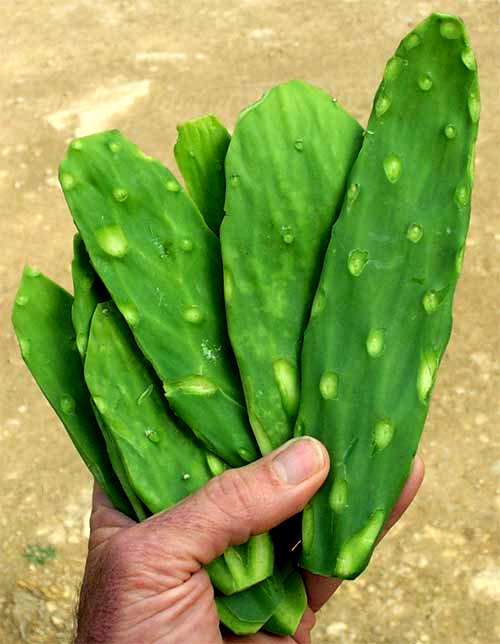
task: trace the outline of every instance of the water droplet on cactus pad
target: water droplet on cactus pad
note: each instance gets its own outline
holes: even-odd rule
[[[436,311],[440,303],[440,299],[437,294],[435,290],[431,289],[424,294],[422,301],[423,306],[427,314],[431,314]]]
[[[412,223],[407,227],[406,235],[407,239],[413,243],[418,243],[421,239],[423,235],[423,226],[417,223]]]
[[[347,196],[348,204],[351,205],[355,202],[358,197],[359,193],[360,187],[358,183],[352,183],[349,187],[347,191]]]
[[[119,202],[123,202],[127,200],[128,196],[128,191],[123,188],[118,187],[113,189],[113,196],[115,200]]]
[[[376,542],[377,538],[384,523],[384,511],[380,509],[374,511],[364,526],[342,545],[336,561],[335,571],[335,576],[348,579],[356,576],[365,565]]]
[[[391,100],[388,96],[381,94],[377,99],[375,105],[375,112],[377,117],[380,117],[387,112],[391,104]]]
[[[229,303],[232,299],[234,291],[234,280],[231,272],[226,268],[224,268],[223,272],[224,294],[226,303]]]
[[[209,469],[213,476],[216,476],[224,472],[226,468],[224,462],[214,454],[207,452],[206,455],[206,459]]]
[[[391,421],[384,419],[380,420],[375,424],[373,432],[373,439],[375,446],[379,451],[387,447],[391,442],[393,438],[394,434],[394,426]]]
[[[198,306],[189,306],[184,309],[182,313],[183,318],[187,321],[193,324],[198,324],[202,322],[204,318],[203,313]]]
[[[136,327],[140,321],[140,317],[138,309],[135,305],[130,303],[120,305],[120,311],[123,316],[130,327]]]
[[[302,436],[306,435],[306,426],[305,422],[303,418],[298,418],[296,424],[294,432],[295,436]]]
[[[297,139],[294,143],[294,147],[297,151],[302,152],[304,148],[304,144],[302,139]]]
[[[182,478],[182,480],[186,481],[190,479],[191,477],[191,475],[187,472],[183,474],[181,478]]]
[[[163,383],[165,393],[167,397],[173,395],[178,391],[188,394],[193,395],[207,396],[215,394],[218,389],[217,385],[208,379],[202,376],[191,376],[181,380],[168,382]]]
[[[289,225],[283,225],[281,228],[281,237],[284,243],[288,245],[292,244],[295,238],[294,235],[292,227]]]
[[[180,184],[176,181],[172,179],[166,182],[166,189],[170,192],[179,192],[181,187],[180,188]]]
[[[324,289],[320,287],[316,292],[313,302],[311,312],[311,317],[314,318],[318,316],[324,309],[326,302],[326,297]]]
[[[147,400],[150,398],[152,393],[154,389],[154,385],[151,383],[152,384],[148,385],[140,395],[137,400],[137,404],[140,406]]]
[[[378,357],[383,352],[384,348],[385,330],[381,328],[375,328],[370,330],[366,342],[366,348],[369,355],[373,357]]]
[[[428,398],[433,385],[438,365],[437,355],[433,349],[426,349],[422,354],[417,375],[417,392],[419,400],[424,404],[428,403]]]
[[[120,147],[119,143],[115,142],[110,142],[108,145],[109,150],[113,153],[117,153],[120,149]]]
[[[322,374],[319,385],[320,394],[324,399],[331,400],[338,398],[339,381],[339,377],[337,373],[331,371],[327,371]]]
[[[456,136],[456,130],[455,126],[451,124],[447,124],[444,129],[444,133],[445,137],[449,140],[454,139]]]
[[[77,140],[72,141],[70,145],[70,148],[73,150],[81,150],[83,147],[83,142],[79,139],[75,139]]]
[[[244,448],[238,448],[237,451],[238,455],[242,458],[243,461],[248,462],[248,463],[253,461],[254,460],[254,456],[252,454],[248,449]]]
[[[308,552],[311,548],[313,543],[315,530],[314,511],[310,502],[303,508],[302,519],[302,528],[301,532],[302,538],[302,546],[303,552]]]
[[[295,416],[297,412],[299,403],[299,375],[296,366],[288,359],[282,358],[273,361],[273,371],[274,377],[280,396],[282,406],[285,412],[290,416]]]
[[[464,183],[460,183],[457,187],[455,191],[455,201],[461,206],[466,206],[469,202],[469,190],[468,186]]]
[[[16,296],[15,301],[16,305],[21,307],[26,305],[29,301],[29,296],[25,294],[18,293]]]
[[[455,269],[458,276],[461,272],[463,267],[464,256],[465,252],[465,246],[464,244],[457,252],[455,260]]]
[[[63,394],[60,399],[60,406],[62,411],[67,415],[71,415],[75,413],[76,404],[74,398],[68,394]]]
[[[470,91],[468,99],[468,104],[469,112],[471,119],[473,123],[477,123],[479,121],[480,113],[480,105],[479,90],[476,84],[474,84]]]
[[[160,437],[157,431],[150,428],[147,428],[144,433],[147,439],[153,443],[157,444],[159,442],[160,438]]]
[[[75,184],[75,179],[72,174],[71,174],[67,172],[62,172],[60,178],[61,186],[62,186],[64,190],[69,190],[73,188]]]
[[[446,19],[441,22],[440,27],[440,33],[443,38],[448,39],[456,39],[460,38],[462,31],[460,23],[458,21],[451,19]]]
[[[414,33],[411,33],[405,38],[403,42],[404,46],[408,51],[412,49],[413,49],[421,44],[421,39],[419,35],[417,33],[413,32]]]
[[[101,397],[99,396],[94,396],[93,399],[94,403],[101,414],[105,415],[108,409],[106,401]]]
[[[190,239],[186,238],[185,238],[181,240],[179,245],[180,245],[181,250],[188,252],[192,250],[193,248],[193,243]]]
[[[334,512],[339,513],[343,511],[347,507],[347,503],[348,487],[346,479],[337,477],[334,481],[329,496],[329,504],[331,508]]]
[[[418,79],[418,84],[420,88],[424,91],[428,91],[432,88],[433,84],[433,83],[432,79],[428,73],[423,73],[425,74],[420,75]]]
[[[393,153],[387,156],[384,161],[383,164],[384,171],[387,178],[391,183],[396,183],[399,179],[401,175],[402,169],[402,163],[401,158],[397,155]]]
[[[19,338],[19,343],[21,354],[24,359],[28,359],[30,354],[30,341],[26,338]]]
[[[368,261],[369,256],[368,251],[360,249],[353,249],[349,254],[347,263],[347,267],[349,271],[352,275],[356,277],[360,275],[363,271]]]
[[[87,345],[88,337],[86,333],[78,333],[76,337],[76,340],[77,348],[81,356],[84,356],[86,351]]]
[[[384,79],[387,81],[392,81],[396,80],[399,76],[403,68],[407,62],[406,60],[398,56],[393,56],[395,57],[390,58],[386,65],[384,72]]]
[[[118,225],[108,225],[97,229],[95,234],[97,242],[101,249],[107,254],[113,257],[120,258],[124,257],[126,255],[128,248],[128,243],[122,228]]]
[[[471,48],[467,47],[462,52],[461,57],[464,64],[468,69],[472,71],[476,70],[477,66],[476,60],[473,52]]]

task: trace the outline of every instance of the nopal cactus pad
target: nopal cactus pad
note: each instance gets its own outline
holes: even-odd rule
[[[339,218],[333,229],[319,284],[322,306],[307,324],[302,357],[302,392],[296,432],[313,434],[328,446],[332,461],[329,477],[304,512],[302,566],[319,574],[353,579],[367,565],[376,540],[408,476],[426,417],[437,370],[451,332],[453,299],[469,221],[473,158],[478,125],[479,101],[477,70],[463,22],[454,16],[434,13],[405,37],[388,64],[374,102],[364,143],[348,180],[357,197],[352,201],[349,187]],[[335,395],[325,396],[321,388],[326,374],[335,374]]]
[[[105,302],[97,305],[92,321],[85,363],[85,379],[106,428],[109,439],[116,451],[135,494],[153,514],[173,505],[201,487],[213,476],[211,454],[182,425],[168,409],[159,380],[137,346],[125,321],[112,302]],[[272,574],[273,566],[273,548],[269,533],[251,537],[247,543],[227,550],[222,556],[207,567],[214,585],[226,594],[238,592],[261,581]]]
[[[117,131],[108,131],[78,140],[78,145],[71,145],[60,169],[60,178],[66,199],[95,269],[133,332],[138,344],[164,383],[166,395],[173,410],[208,447],[232,466],[239,466],[259,457],[259,452],[247,420],[239,376],[227,335],[222,288],[222,271],[219,240],[206,225],[196,206],[167,168],[142,152]]]
[[[299,401],[299,359],[302,339],[332,225],[340,207],[347,175],[361,146],[362,127],[327,93],[302,81],[292,81],[273,88],[256,103],[243,111],[236,125],[226,157],[226,214],[221,227],[221,246],[223,258],[226,308],[229,332],[241,375],[251,424],[262,453],[269,452],[291,437]]]
[[[12,313],[12,320],[23,358],[31,373],[50,404],[61,420],[74,445],[90,471],[115,507],[128,516],[136,516],[116,476],[107,453],[106,445],[93,412],[89,393],[84,380],[83,369],[77,349],[71,317],[73,296],[38,271],[26,266],[19,286]]]
[[[187,190],[203,216],[206,223],[217,236],[224,213],[225,181],[224,162],[230,140],[230,136],[227,130],[215,115],[207,115],[181,124],[177,127],[178,136],[174,149],[174,155],[186,185]]]

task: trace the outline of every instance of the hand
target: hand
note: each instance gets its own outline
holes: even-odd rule
[[[265,532],[301,511],[326,478],[329,467],[328,455],[322,444],[308,437],[291,441],[258,461],[242,468],[227,471],[175,506],[138,524],[113,508],[101,489],[95,484],[88,555],[79,606],[77,644],[105,643],[110,644],[223,644],[308,644],[315,621],[314,614],[342,582],[304,572],[309,601],[309,606],[294,637],[283,638],[263,633],[245,637],[221,634],[211,581],[203,567],[221,555],[227,547],[244,543],[250,536]],[[413,499],[423,478],[423,462],[417,457],[412,472],[387,525],[387,530],[398,519]]]

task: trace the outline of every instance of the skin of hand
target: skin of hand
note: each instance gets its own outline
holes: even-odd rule
[[[250,536],[259,534],[280,524],[300,511],[325,480],[329,469],[328,453],[322,444],[315,439],[304,437],[294,439],[257,461],[242,468],[228,470],[176,505],[140,523],[135,522],[114,509],[100,488],[95,484],[88,555],[80,597],[76,644],[186,644],[308,644],[315,621],[314,612],[320,609],[340,584],[340,580],[323,577],[303,571],[309,606],[294,637],[280,637],[261,632],[251,636],[239,637],[221,632],[211,582],[203,567],[221,555],[227,547],[244,543]],[[384,533],[395,523],[412,501],[423,479],[424,471],[423,461],[417,455],[412,471],[387,524]]]

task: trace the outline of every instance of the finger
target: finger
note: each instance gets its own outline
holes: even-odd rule
[[[175,544],[176,552],[200,564],[208,564],[219,556],[230,546],[246,542],[250,536],[260,534],[272,528],[300,511],[325,480],[329,467],[328,453],[319,441],[307,437],[292,440],[263,458],[247,466],[227,471],[211,480],[202,488],[167,511],[156,515],[141,524],[145,530],[145,538],[153,538],[168,548],[168,544]],[[164,538],[155,537],[155,533],[161,533]]]
[[[377,542],[377,544],[403,514],[414,499],[423,480],[425,471],[424,462],[418,454],[414,461],[411,472],[401,493]],[[308,596],[309,604],[313,611],[317,611],[322,607],[338,588],[341,584],[342,580],[335,578],[331,578],[313,574],[305,570],[302,572]]]
[[[107,538],[119,529],[136,524],[133,520],[123,514],[114,508],[111,502],[98,482],[94,480],[92,506],[90,521],[91,541],[93,547],[96,541],[95,533],[99,530],[99,542],[104,539],[103,534],[105,531],[105,538]]]
[[[112,508],[114,507],[102,488],[96,480],[94,480],[93,491],[92,507],[92,511],[95,511],[99,508]]]

